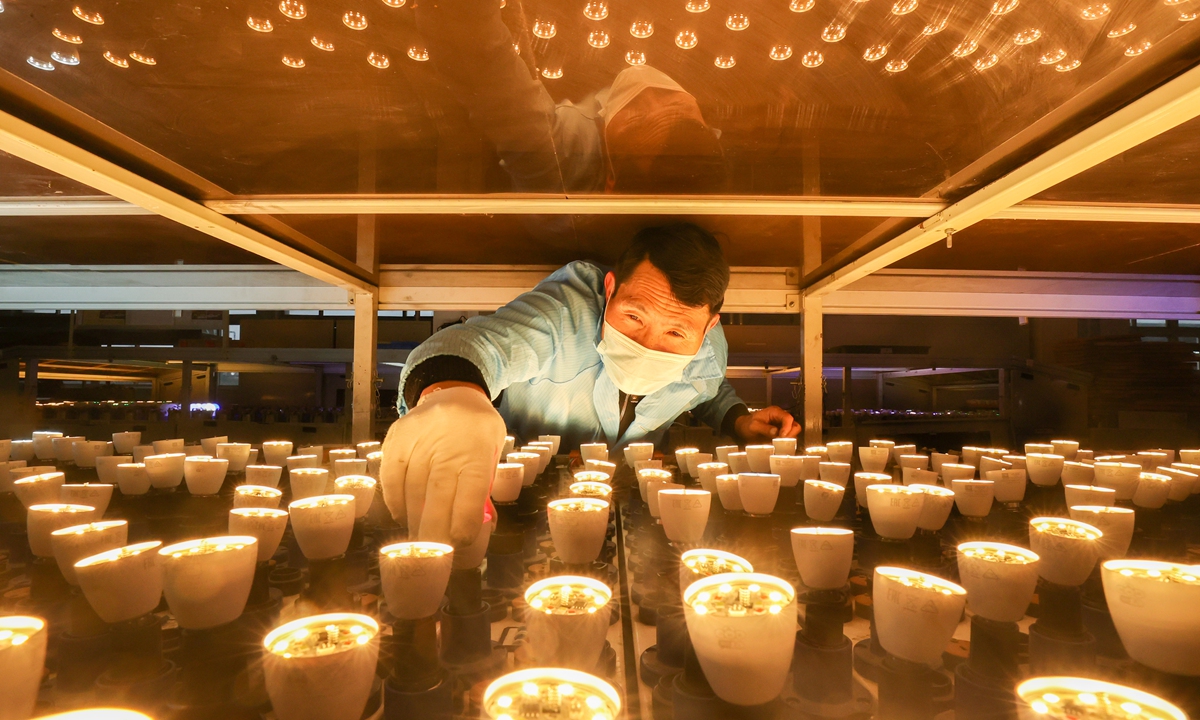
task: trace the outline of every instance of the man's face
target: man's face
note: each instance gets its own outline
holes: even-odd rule
[[[610,272],[605,277],[606,300],[605,321],[621,333],[648,349],[675,354],[692,355],[698,352],[707,332],[719,322],[719,314],[711,313],[707,306],[699,307],[685,305],[673,296],[667,277],[647,260],[643,260],[628,279],[617,288],[614,274]]]

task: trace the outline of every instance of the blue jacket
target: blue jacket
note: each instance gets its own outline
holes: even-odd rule
[[[682,379],[645,397],[637,404],[635,418],[622,437],[617,437],[620,422],[619,391],[604,371],[596,346],[600,339],[605,300],[603,282],[606,271],[589,262],[572,262],[491,315],[475,317],[462,324],[439,331],[413,351],[400,378],[400,413],[405,413],[403,389],[412,369],[428,358],[445,355],[464,357],[480,370],[494,400],[504,391],[499,410],[511,432],[526,440],[541,434],[559,434],[566,449],[584,442],[604,441],[617,448],[636,441],[658,442],[674,419],[689,409],[703,422],[718,430],[730,409],[744,403],[725,379],[728,348],[720,324],[708,332],[696,357],[685,367]]]

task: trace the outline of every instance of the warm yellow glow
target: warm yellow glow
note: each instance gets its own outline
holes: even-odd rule
[[[1020,701],[1026,703],[1037,713],[1053,720],[1082,720],[1086,718],[1123,720],[1186,720],[1186,715],[1178,708],[1163,699],[1140,690],[1089,678],[1065,677],[1041,677],[1028,680],[1017,686],[1017,694]]]
[[[1086,20],[1092,20],[1099,19],[1109,14],[1111,10],[1110,6],[1105,3],[1098,3],[1087,6],[1081,13],[1081,16]]]
[[[442,557],[449,553],[453,552],[453,547],[446,544],[424,541],[412,541],[391,544],[380,549],[380,554],[390,558],[433,558]]]
[[[345,652],[366,644],[379,632],[379,626],[375,620],[365,615],[349,613],[331,613],[301,618],[281,625],[266,635],[262,644],[271,652],[287,659],[326,656]]]
[[[599,21],[604,19],[608,16],[609,12],[607,3],[602,0],[591,0],[585,4],[583,12],[588,19]]]
[[[219,536],[182,542],[165,547],[158,551],[159,555],[168,558],[177,559],[202,556],[225,552],[240,550],[257,542],[256,538],[249,536]]]
[[[1036,553],[1010,544],[986,541],[961,543],[957,549],[967,557],[984,561],[997,563],[1023,565],[1036,562],[1040,559]]]
[[[79,6],[75,6],[72,11],[74,16],[92,25],[104,25],[104,17],[98,12],[89,13],[85,11]],[[62,437],[61,433],[57,436]]]
[[[894,15],[901,16],[909,14],[916,10],[918,6],[917,0],[897,0],[892,8],[892,12]]]
[[[336,488],[341,489],[349,488],[366,490],[367,489],[374,489],[378,483],[373,477],[362,475],[347,475],[337,479],[334,483]],[[377,67],[387,67],[385,64]]]
[[[716,549],[697,549],[687,551],[681,555],[681,562],[694,576],[701,577],[738,572],[753,572],[753,567],[749,561],[737,555]]]
[[[305,67],[305,62],[303,58],[294,57],[286,55],[282,57],[282,61],[286,66],[297,69]]]
[[[705,12],[710,9],[710,4],[709,0],[688,0],[684,8],[689,12],[694,13],[700,13]]]
[[[847,31],[847,26],[838,22],[832,22],[822,30],[821,38],[826,42],[835,43],[845,38]]]
[[[589,33],[588,40],[589,45],[594,48],[601,49],[608,46],[610,43],[610,38],[608,33],[603,30],[594,30]]]
[[[545,39],[550,39],[554,37],[557,31],[554,21],[537,19],[533,24],[532,31],[535,36]]]
[[[307,7],[299,0],[281,0],[278,6],[279,11],[288,18],[299,20],[307,16]]]
[[[511,720],[515,717],[525,720],[612,720],[620,714],[621,704],[617,692],[611,685],[597,677],[573,670],[558,668],[532,668],[504,675],[489,685],[483,695],[483,708],[486,716],[495,720]]]
[[[289,505],[289,510],[302,509],[336,507],[349,504],[355,500],[354,495],[338,494],[330,494],[311,497],[293,501]]]
[[[1103,533],[1097,528],[1088,524],[1065,518],[1047,517],[1040,517],[1031,519],[1030,523],[1038,532],[1059,537],[1073,539],[1096,540],[1102,537]]]
[[[16,615],[16,616],[0,617],[0,650],[13,646],[20,646],[45,628],[45,621],[37,617]]]
[[[781,61],[786,60],[792,56],[793,52],[792,47],[786,44],[777,44],[772,47],[769,54],[770,58],[774,60]]]
[[[552,501],[548,505],[548,510],[558,512],[594,512],[607,511],[609,507],[609,503],[603,500],[592,498],[571,498]]]
[[[964,40],[955,47],[952,51],[952,56],[960,58],[966,57],[974,53],[978,48],[978,42],[975,40]]]
[[[230,510],[230,513],[239,516],[261,518],[265,517],[278,518],[287,516],[288,512],[280,509],[258,508],[236,508]]]
[[[810,68],[815,68],[823,64],[824,58],[823,54],[818,51],[812,51],[805,53],[801,60],[801,61],[804,66]]]
[[[101,531],[128,524],[126,520],[112,520],[78,525],[60,529],[51,532],[51,536],[82,535],[88,533]]]
[[[654,29],[653,23],[648,20],[635,20],[630,27],[630,33],[634,38],[644,39],[653,35]]]
[[[750,21],[747,15],[740,13],[733,13],[728,16],[726,20],[726,25],[730,30],[739,31],[745,30],[749,27]],[[689,450],[677,451],[678,452],[699,452],[695,449],[687,449]]]
[[[110,550],[82,559],[75,564],[76,569],[99,564],[118,561],[140,555],[162,546],[162,541],[148,541]]]
[[[1115,39],[1127,35],[1135,30],[1137,26],[1134,22],[1130,22],[1113,29],[1107,33],[1107,37]]]
[[[269,19],[261,19],[252,16],[248,17],[246,22],[248,27],[258,32],[265,33],[273,32],[273,26]],[[271,444],[269,443],[264,443],[264,445]]]
[[[139,63],[150,66],[153,66],[157,64],[155,58],[134,51],[129,53],[129,57]]]
[[[919,589],[925,589],[938,592],[944,595],[966,595],[966,590],[960,586],[936,576],[904,568],[885,566],[880,566],[875,569],[879,574],[909,587]]]
[[[606,499],[611,496],[612,490],[611,486],[601,482],[577,482],[570,485],[569,489],[572,495],[579,497]]]
[[[1164,583],[1172,583],[1188,585],[1200,585],[1200,566],[1177,563],[1143,560],[1133,560],[1122,559],[1108,561],[1102,564],[1104,569],[1117,572],[1123,576],[1156,581]]]
[[[1046,65],[1056,64],[1065,59],[1067,54],[1065,50],[1060,48],[1043,54],[1039,59],[1039,63]]]
[[[675,40],[675,44],[682,49],[691,49],[696,47],[698,40],[696,33],[690,30],[682,30],[676,34]]]
[[[865,51],[863,56],[865,61],[874,62],[879,60],[886,56],[888,51],[888,46],[885,44],[877,44],[870,47]]]
[[[715,58],[714,63],[718,68],[727,69],[734,67],[737,63],[733,55],[719,55]]]
[[[600,581],[588,577],[563,575],[544,579],[533,584],[527,589],[524,596],[527,603],[533,608],[550,615],[582,615],[595,613],[597,609],[606,605],[611,599],[611,590]]]
[[[68,43],[78,45],[83,43],[82,38],[78,35],[62,31],[58,28],[54,28],[52,34],[58,39]]]
[[[345,26],[353,30],[363,30],[367,28],[368,24],[368,20],[362,13],[355,11],[348,11],[343,14],[342,20]]]
[[[975,70],[981,72],[991,68],[997,64],[999,59],[997,55],[993,53],[991,53],[975,61],[974,66]]]
[[[722,617],[751,617],[778,613],[784,605],[791,603],[795,596],[794,588],[784,580],[769,575],[757,573],[726,573],[696,580],[684,591],[684,603],[700,614],[707,614]]]

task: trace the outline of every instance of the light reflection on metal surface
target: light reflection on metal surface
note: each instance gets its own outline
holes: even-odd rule
[[[951,54],[955,57],[961,58],[969,56],[978,49],[978,45],[977,41],[971,40],[965,40],[953,49]]]
[[[285,55],[282,58],[282,63],[290,68],[300,69],[305,67],[305,63],[304,59]]]
[[[646,56],[644,52],[638,51],[628,51],[625,55],[625,59],[626,63],[632,66],[641,65],[646,65]]]
[[[556,25],[553,21],[538,19],[533,23],[532,31],[535,36],[545,39],[552,39],[557,33],[557,29]]]
[[[1178,19],[1182,22],[1190,22],[1200,17],[1200,12],[1181,12]]]
[[[1136,23],[1131,22],[1111,30],[1107,34],[1107,38],[1118,38],[1123,37],[1134,31],[1137,27]]]
[[[698,42],[698,38],[694,32],[689,30],[682,30],[675,36],[675,44],[680,48],[685,50],[695,48]]]
[[[323,51],[332,52],[336,49],[334,43],[324,41],[316,36],[313,36],[310,41],[313,46]]]
[[[417,46],[412,46],[408,48],[407,53],[408,57],[413,60],[419,62],[426,62],[429,58],[429,54],[426,48]]]
[[[153,66],[157,64],[156,58],[134,51],[131,51],[128,56],[135,61],[144,65]]]
[[[591,0],[585,4],[583,12],[584,16],[591,20],[598,21],[608,18],[609,10],[607,3],[602,0]]]
[[[53,36],[65,42],[77,45],[82,44],[82,38],[78,35],[62,31],[58,28],[54,28],[52,32]]]
[[[117,67],[124,69],[129,68],[129,61],[123,57],[118,56],[109,51],[105,51],[104,57],[108,62]]]
[[[636,38],[643,39],[648,38],[653,35],[654,29],[653,22],[646,20],[637,20],[632,23],[629,31],[632,36]]]
[[[847,31],[847,26],[837,22],[832,22],[822,30],[821,38],[826,42],[833,43],[838,42],[845,38]]]
[[[78,54],[74,50],[66,51],[60,51],[56,50],[51,53],[51,57],[53,61],[63,65],[74,66],[78,65],[80,61]]]
[[[891,11],[893,15],[901,16],[909,14],[916,10],[918,6],[917,0],[898,0],[892,7]]]
[[[1097,3],[1086,7],[1081,12],[1082,17],[1086,20],[1095,20],[1104,17],[1110,13],[1111,9],[1109,5],[1105,3]]]
[[[370,52],[367,59],[369,64],[380,69],[385,69],[389,67],[390,61],[387,55],[379,52]]]
[[[563,71],[561,67],[556,67],[554,68],[544,68],[541,72],[542,77],[553,80],[563,78]]]
[[[1141,55],[1152,47],[1152,42],[1148,40],[1144,40],[1126,48],[1124,54],[1128,57],[1135,57]]]
[[[789,7],[790,11],[796,13],[804,13],[812,10],[815,5],[815,0],[791,0]]]
[[[609,34],[603,30],[596,30],[589,33],[588,40],[588,44],[594,48],[600,49],[608,46],[610,42]]]
[[[1062,61],[1067,55],[1066,50],[1059,48],[1054,50],[1047,52],[1039,57],[1039,63],[1046,65],[1053,65]]]
[[[307,15],[307,7],[299,0],[281,0],[278,7],[280,13],[289,18],[297,20],[304,19]]]
[[[1079,59],[1075,59],[1069,62],[1056,65],[1056,71],[1063,73],[1073,71],[1081,66],[1081,62]]]
[[[715,58],[714,63],[718,68],[727,69],[734,67],[736,64],[735,58],[731,55],[719,55]]]
[[[342,15],[343,24],[350,29],[359,31],[364,30],[368,27],[368,21],[365,15],[356,11],[348,11]]]
[[[997,55],[993,53],[991,53],[975,61],[974,68],[978,71],[983,71],[989,69],[997,64],[999,59]]]
[[[897,59],[890,61],[886,64],[885,69],[890,73],[898,73],[907,69],[909,64],[906,60],[900,59]]]
[[[268,33],[273,31],[273,26],[269,19],[261,19],[251,16],[247,18],[246,25],[257,32]]]
[[[747,15],[739,13],[735,13],[728,16],[726,20],[726,27],[735,31],[741,31],[747,29],[750,24],[750,20]]]
[[[1019,32],[1014,36],[1013,41],[1016,44],[1021,46],[1028,45],[1038,40],[1042,35],[1041,30],[1036,28],[1032,28],[1027,30]]]
[[[785,44],[777,44],[772,47],[769,53],[770,58],[777,61],[781,61],[789,59],[793,53],[792,46]]]
[[[92,25],[104,25],[104,17],[98,12],[90,13],[84,10],[79,6],[75,6],[72,11],[74,16]]]
[[[404,6],[407,0],[382,0],[386,6],[387,5],[393,8],[400,8]],[[502,2],[501,7],[504,6]]]
[[[933,36],[943,31],[947,27],[948,21],[948,17],[943,17],[940,21],[926,25],[922,30],[922,34],[926,36]]]
[[[879,60],[886,56],[888,52],[888,46],[883,44],[879,44],[869,47],[864,53],[863,58],[868,62],[874,62]]]
[[[45,71],[51,71],[55,70],[55,65],[50,61],[44,61],[40,60],[30,55],[27,59],[27,63],[33,67]]]
[[[823,64],[824,61],[824,57],[822,53],[818,51],[810,51],[803,56],[801,61],[804,66],[810,68],[816,68]]]
[[[710,9],[710,4],[709,0],[689,0],[685,7],[688,12],[695,13],[703,13]]]
[[[992,5],[991,14],[995,16],[1004,16],[1014,11],[1019,6],[1019,0],[998,0]]]

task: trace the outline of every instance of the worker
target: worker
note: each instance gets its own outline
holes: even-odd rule
[[[417,538],[463,546],[476,538],[507,429],[523,439],[543,434],[560,434],[564,449],[599,440],[619,448],[635,441],[659,441],[675,418],[688,411],[713,428],[746,443],[797,436],[801,428],[789,412],[774,406],[751,412],[725,378],[728,348],[718,320],[730,273],[717,239],[695,224],[676,224],[641,230],[610,271],[584,260],[570,263],[492,314],[473,318],[435,333],[411,353],[399,380],[400,419],[390,428],[383,446],[382,488],[389,512]]]

